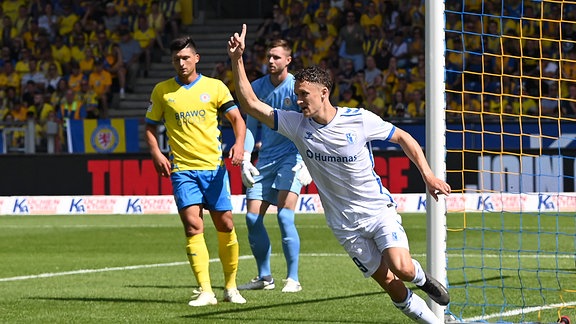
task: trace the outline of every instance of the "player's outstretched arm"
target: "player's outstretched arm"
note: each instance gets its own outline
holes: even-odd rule
[[[246,74],[242,58],[245,48],[246,24],[243,24],[241,34],[235,33],[230,38],[228,42],[228,54],[231,60],[231,64],[233,73],[235,87],[238,100],[242,109],[248,114],[252,116],[270,128],[274,130],[274,115],[272,107],[259,100],[253,90]]]
[[[428,191],[435,200],[438,201],[438,194],[450,195],[451,190],[450,185],[441,179],[437,178],[433,173],[429,165],[419,144],[410,134],[397,127],[390,141],[399,144],[402,148],[404,152],[418,168],[426,185]]]

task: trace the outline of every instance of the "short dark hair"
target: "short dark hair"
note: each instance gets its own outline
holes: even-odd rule
[[[176,52],[188,47],[189,48],[190,48],[195,52],[197,52],[197,48],[196,45],[191,36],[184,36],[175,39],[171,42],[170,47],[171,52]]]
[[[327,70],[323,69],[316,65],[312,65],[301,70],[297,72],[294,76],[296,81],[301,82],[307,82],[320,84],[326,87],[331,92],[333,84],[330,74]]]
[[[292,54],[292,48],[287,40],[283,39],[275,39],[277,40],[273,40],[268,44],[267,48],[269,49],[277,47],[281,47],[288,52],[288,56]]]

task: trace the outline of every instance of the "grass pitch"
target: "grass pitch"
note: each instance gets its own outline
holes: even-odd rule
[[[337,242],[325,224],[324,215],[310,214],[299,214],[296,221],[301,239],[300,276],[303,292],[292,294],[281,293],[282,281],[286,272],[275,215],[267,215],[266,222],[273,248],[272,266],[273,274],[278,284],[274,291],[242,291],[249,303],[241,305],[220,302],[213,307],[191,308],[187,304],[196,284],[185,255],[183,230],[177,215],[0,216],[0,323],[264,323],[412,323],[395,308],[388,297],[372,279],[365,279]],[[426,264],[425,214],[404,214],[403,219],[410,241],[412,253],[422,264]],[[241,257],[238,275],[238,284],[245,283],[256,275],[256,267],[249,248],[246,228],[243,215],[235,215]],[[212,283],[218,298],[222,298],[223,280],[221,268],[217,256],[216,234],[208,216],[206,222],[206,238],[212,261],[211,266]],[[449,233],[449,246],[451,237],[460,240],[461,233]],[[453,300],[464,298],[459,291],[454,291]],[[538,287],[538,279],[522,283]],[[497,292],[491,298],[499,299]],[[421,291],[414,291],[425,298]]]

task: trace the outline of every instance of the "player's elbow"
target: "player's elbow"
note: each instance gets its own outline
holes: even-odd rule
[[[243,109],[252,111],[257,110],[257,107],[260,102],[258,98],[254,96],[246,96],[241,102]]]

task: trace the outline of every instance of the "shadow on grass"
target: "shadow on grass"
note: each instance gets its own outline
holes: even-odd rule
[[[183,303],[180,301],[153,300],[151,299],[140,299],[118,298],[105,298],[101,297],[97,298],[79,297],[30,297],[27,299],[43,300],[66,301],[93,302],[119,302],[128,303],[132,302],[139,303]],[[124,287],[131,288],[142,288],[165,289],[191,289],[196,288],[196,286],[184,285],[127,285]],[[224,289],[224,286],[214,286],[213,289]]]
[[[268,304],[257,306],[250,306],[240,305],[236,308],[227,310],[218,309],[205,312],[196,312],[193,314],[182,316],[183,318],[198,319],[202,318],[207,319],[215,319],[230,320],[230,318],[220,316],[227,314],[238,314],[244,312],[248,312],[261,310],[265,311],[267,319],[271,323],[279,321],[286,322],[286,321],[301,322],[312,322],[317,323],[319,319],[313,319],[305,320],[301,318],[297,319],[277,318],[273,318],[272,314],[275,314],[272,308],[291,306],[312,304],[340,300],[351,299],[360,297],[365,298],[365,297],[386,294],[383,290],[382,292],[365,293],[325,298],[319,298],[287,303]],[[354,322],[355,323],[381,323],[380,319],[379,321],[366,321]],[[331,322],[340,323],[343,321],[341,320],[328,321],[323,319],[321,323],[327,323]],[[242,321],[252,321],[249,319],[242,319]],[[263,319],[253,319],[253,321],[260,321]],[[204,309],[208,310],[208,308],[203,308],[198,310]],[[347,321],[347,323],[353,323],[353,322]]]
[[[190,289],[190,290],[198,288],[198,286],[196,285],[126,285],[123,287],[130,288],[138,288],[136,289],[143,288],[164,289]],[[224,289],[224,286],[212,286],[213,289]]]
[[[261,310],[265,310],[267,319],[266,320],[272,322],[318,322],[318,319],[311,318],[307,320],[301,318],[297,319],[281,318],[273,318],[271,310],[275,308],[280,308],[288,306],[304,305],[324,302],[357,298],[362,298],[385,294],[385,292],[373,292],[326,298],[319,298],[293,302],[270,304],[255,306],[238,305],[232,309],[224,310],[220,308],[216,309],[211,307],[203,308],[193,308],[200,311],[193,314],[182,316],[182,318],[213,320],[230,320],[230,318],[222,315],[231,314],[238,314],[244,312],[249,312]],[[177,301],[146,299],[114,298],[92,297],[30,297],[26,299],[38,300],[90,302],[130,303],[153,303],[176,304],[182,304],[182,301]],[[379,323],[382,321],[363,321],[353,322],[347,321],[347,323]],[[332,321],[323,319],[322,323],[341,323],[341,320],[334,320]],[[242,319],[242,321],[252,321],[249,319]],[[260,321],[263,319],[252,319],[255,321]],[[277,313],[278,317],[282,315]]]
[[[494,276],[492,277],[487,277],[474,280],[464,281],[454,282],[450,281],[450,286],[455,286],[467,284],[484,282],[497,281],[499,281],[505,279],[511,278],[513,276]]]
[[[557,275],[557,272],[568,272],[566,273],[572,272],[576,273],[576,267],[574,268],[538,268],[537,270],[543,271],[547,271],[549,273],[554,276]]]

